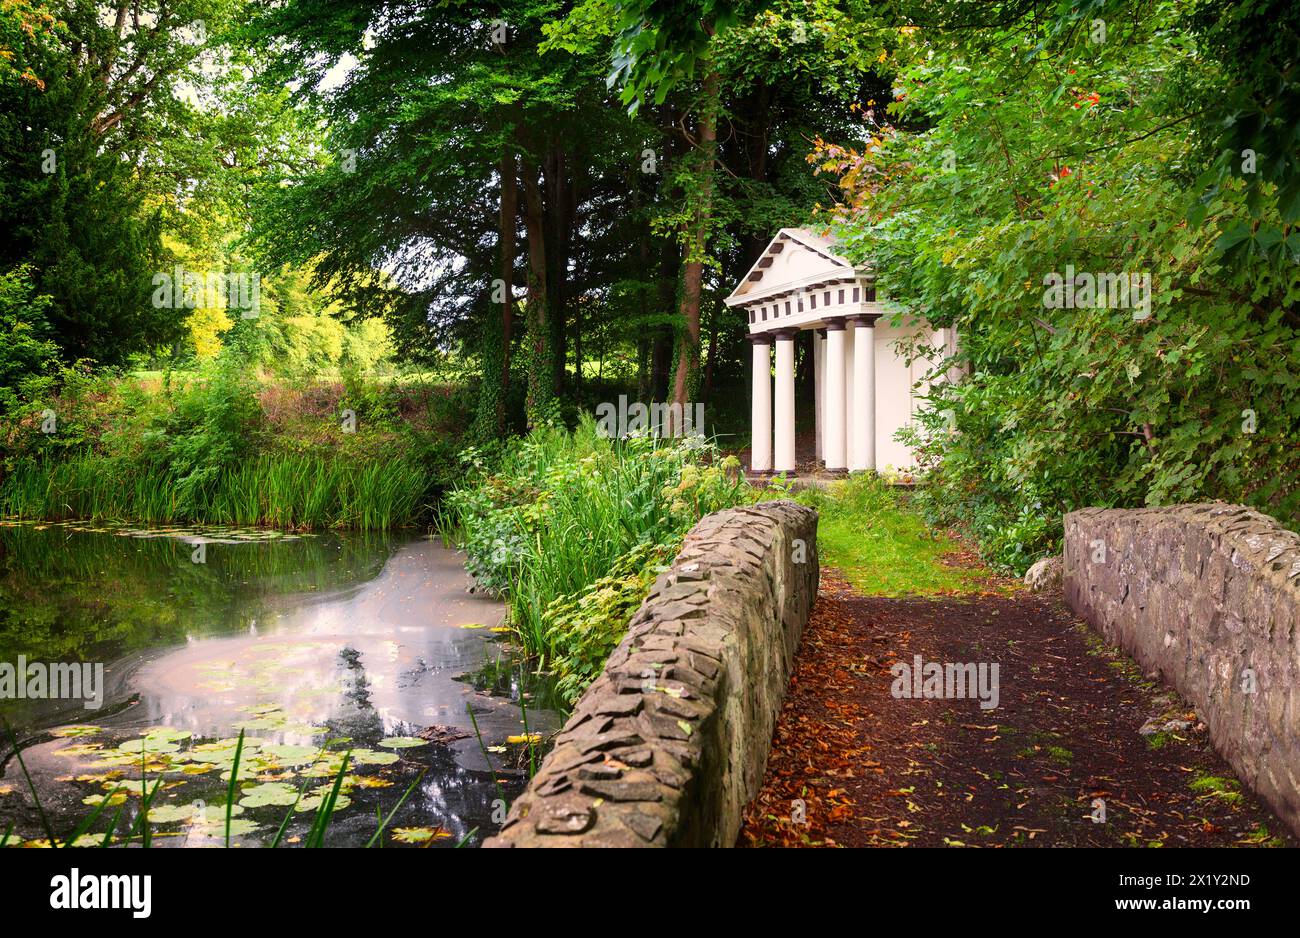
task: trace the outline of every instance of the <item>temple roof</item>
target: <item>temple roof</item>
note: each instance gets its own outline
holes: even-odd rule
[[[849,260],[838,253],[833,240],[804,228],[782,228],[768,245],[759,258],[725,301],[731,307],[785,291],[802,289],[829,281],[853,279],[866,272],[866,268],[857,268]]]

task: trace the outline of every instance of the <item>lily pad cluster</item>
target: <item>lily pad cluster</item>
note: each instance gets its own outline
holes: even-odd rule
[[[302,815],[317,810],[333,788],[347,756],[349,767],[377,769],[381,773],[401,760],[400,751],[429,745],[429,741],[413,736],[392,736],[378,741],[377,748],[349,748],[350,739],[329,737],[327,728],[305,722],[273,703],[239,708],[249,715],[235,724],[244,734],[241,748],[239,736],[204,740],[181,728],[161,726],[144,729],[137,736],[113,743],[106,729],[92,725],[63,726],[50,734],[66,742],[53,755],[83,762],[84,772],[61,777],[59,781],[92,785],[95,789],[80,800],[89,807],[102,807],[106,817],[134,800],[142,810],[145,794],[156,792],[147,812],[150,825],[186,825],[191,836],[224,838],[229,810],[231,836],[243,836],[260,830],[259,821],[242,815],[262,809],[277,809],[281,818],[286,808]],[[341,811],[351,807],[353,790],[391,787],[395,782],[381,775],[348,771],[342,778],[333,810]],[[193,777],[212,773],[223,781],[220,805],[182,800],[177,791]],[[225,790],[235,769],[238,753],[238,780],[232,805],[225,806]],[[285,736],[313,739],[310,744],[277,741]],[[275,734],[272,738],[249,734],[257,731]],[[25,846],[41,846],[40,841],[26,841]],[[22,842],[11,836],[10,846]]]

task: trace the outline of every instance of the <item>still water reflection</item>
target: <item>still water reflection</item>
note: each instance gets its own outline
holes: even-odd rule
[[[246,733],[235,808],[236,843],[268,843],[287,814],[294,815],[285,840],[300,843],[348,750],[354,755],[327,843],[364,844],[376,832],[376,807],[386,815],[423,771],[423,777],[393,818],[384,844],[473,844],[496,829],[502,805],[523,787],[529,740],[553,730],[557,721],[544,687],[535,686],[501,640],[502,606],[470,591],[459,555],[428,539],[328,535],[296,537],[247,530],[202,528],[138,530],[0,522],[0,662],[84,662],[104,664],[104,705],[92,711],[80,700],[3,700],[0,712],[12,726],[41,805],[59,835],[66,835],[106,797],[111,802],[94,829],[102,835],[120,806],[117,830],[124,839],[140,813],[140,790],[161,782],[150,813],[155,845],[205,845],[224,840],[224,805],[238,734]],[[16,837],[38,845],[45,837],[37,808],[7,736],[0,746],[0,836],[12,822]]]

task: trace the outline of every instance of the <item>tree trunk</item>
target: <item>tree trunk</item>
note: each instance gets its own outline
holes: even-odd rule
[[[551,381],[556,394],[563,393],[567,355],[567,341],[566,328],[568,317],[567,277],[568,247],[568,204],[571,188],[566,177],[567,169],[565,154],[557,144],[546,153],[541,165],[544,188],[544,228],[547,251],[547,330],[550,347]]]
[[[716,309],[711,316],[709,339],[708,359],[704,374],[701,398],[702,403],[711,405],[715,368],[718,358],[719,326],[720,313]]]
[[[512,294],[518,208],[517,166],[513,153],[502,156],[500,167],[501,191],[499,221],[499,276],[503,283],[503,296],[501,316],[501,349],[502,369],[500,379],[500,392],[496,405],[496,420],[498,435],[504,438],[506,429],[506,409],[510,387],[511,347],[513,332],[513,298]]]
[[[554,353],[549,333],[545,224],[544,205],[538,181],[537,167],[526,157],[522,162],[525,227],[529,262],[527,292],[527,323],[529,354],[528,370],[529,382],[527,404],[529,427],[536,425],[543,409],[554,398],[554,375],[551,357]]]
[[[637,400],[644,402],[653,402],[653,378],[650,367],[651,341],[646,329],[637,329],[636,350],[638,375],[637,390]],[[638,245],[638,272],[645,277],[650,269],[649,231],[645,226],[639,226]],[[641,182],[637,174],[630,174],[628,184],[631,190],[633,218],[641,218]],[[640,306],[640,315],[643,323],[648,321],[650,313],[649,294],[647,290],[639,291]]]
[[[704,80],[702,109],[697,123],[699,157],[697,175],[699,189],[686,251],[683,257],[682,296],[679,309],[685,326],[679,334],[677,364],[673,393],[673,403],[680,404],[683,414],[693,387],[698,383],[700,352],[700,310],[705,249],[711,215],[720,80],[718,71],[711,64]],[[679,435],[684,428],[675,425],[671,431],[672,435]]]
[[[670,325],[660,325],[654,330],[651,363],[652,384],[650,401],[667,402],[670,391],[672,357],[674,342],[674,334]],[[664,238],[662,245],[659,285],[659,307],[664,313],[672,309],[677,297],[677,285],[680,272],[680,260],[674,240]]]

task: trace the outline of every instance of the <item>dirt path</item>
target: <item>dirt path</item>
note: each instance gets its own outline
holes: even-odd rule
[[[1279,821],[1242,789],[1186,705],[1151,681],[1126,657],[1109,651],[1065,609],[1060,598],[1017,591],[999,595],[903,599],[858,596],[831,572],[824,579],[776,732],[763,789],[748,811],[739,845],[940,846],[1208,846],[1292,844]],[[913,663],[916,654],[926,662],[999,663],[998,708],[982,710],[978,699],[897,699],[891,695],[894,662]],[[1137,732],[1153,717],[1161,729],[1150,736]]]

